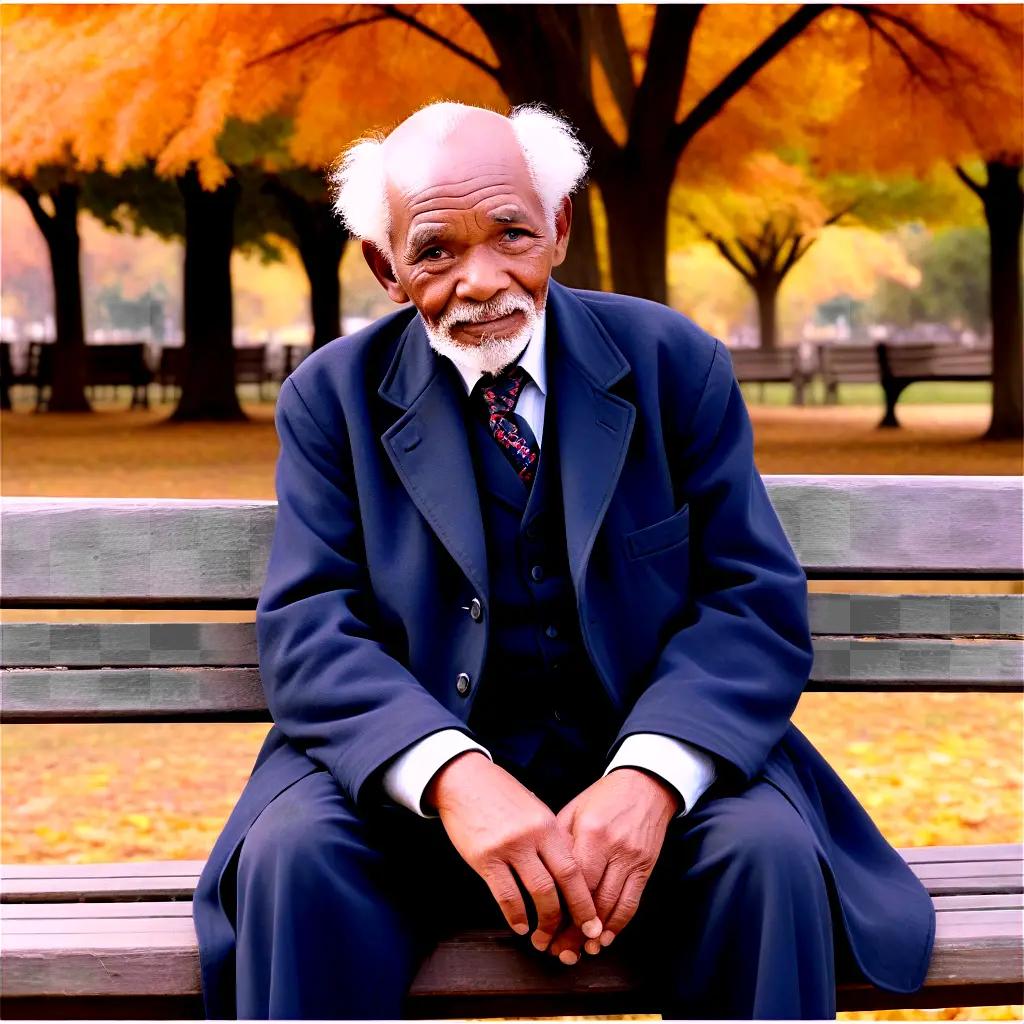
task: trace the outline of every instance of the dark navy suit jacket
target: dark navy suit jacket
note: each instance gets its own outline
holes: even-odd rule
[[[659,732],[703,747],[740,780],[764,777],[790,800],[816,835],[822,868],[837,893],[853,954],[869,979],[880,987],[907,993],[922,985],[934,940],[935,913],[927,891],[822,756],[789,720],[812,668],[806,579],[754,465],[752,427],[726,347],[682,315],[660,304],[625,296],[568,289],[551,281],[547,311],[559,340],[554,376],[567,551],[586,651],[622,722],[614,747],[631,732]],[[201,879],[195,909],[208,1014],[229,1017],[233,936],[220,883],[224,867],[259,811],[296,778],[325,767],[357,805],[380,800],[379,771],[398,752],[436,729],[466,727],[486,657],[491,582],[472,462],[462,419],[414,309],[406,308],[311,354],[285,382],[276,408],[281,450],[277,473],[278,514],[268,569],[257,612],[260,669],[274,725]],[[479,623],[467,611],[475,596],[484,608]],[[467,696],[455,689],[460,672],[471,677]]]

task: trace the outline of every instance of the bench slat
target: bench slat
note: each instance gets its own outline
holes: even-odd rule
[[[198,954],[190,916],[153,916],[147,919],[103,918],[49,922],[65,926],[64,932],[29,933],[25,919],[6,919],[3,982],[7,1012],[16,1011],[18,997],[188,996],[199,992]],[[592,998],[636,989],[636,981],[612,950],[595,959],[586,958],[571,971],[522,947],[523,940],[504,932],[472,931],[442,941],[422,966],[412,987],[412,999],[428,1003],[460,997],[478,1000],[526,993],[560,999],[584,994]],[[990,1000],[992,986],[1007,986],[1007,999],[1024,974],[1021,954],[1022,920],[1018,910],[992,909],[963,911],[938,909],[936,944],[925,988],[956,985],[963,994],[960,1005],[982,1005],[969,1001],[973,987]],[[917,1005],[917,996],[906,996],[907,1005]]]
[[[192,918],[191,902],[168,902],[53,903],[49,904],[18,903],[0,907],[0,919],[12,929],[10,934],[49,934],[66,925],[70,932],[80,930],[81,925],[102,931],[112,929],[111,921],[147,921],[154,918]],[[933,897],[933,902],[937,910],[961,913],[983,910],[1014,912],[1024,910],[1024,893],[1008,894],[981,893],[970,895],[965,894]],[[1008,920],[1012,918],[1000,917],[991,920]],[[124,924],[125,929],[132,926]]]
[[[190,900],[204,863],[198,860],[84,865],[0,865],[0,899],[9,904],[59,903],[71,899],[77,902],[179,900]],[[1023,846],[1015,843],[966,846],[898,848],[900,853],[934,897],[990,895],[1016,895],[1024,892]]]
[[[254,622],[9,622],[0,624],[0,667],[64,667],[83,668],[133,666],[174,667],[198,665],[213,666],[255,666],[258,662]],[[888,595],[813,593],[809,595],[809,614],[812,633],[846,636],[941,638],[982,636],[996,638],[1024,637],[1024,595]]]
[[[258,668],[187,666],[175,668],[46,669],[42,667],[0,670],[0,721],[5,723],[61,721],[247,721],[268,719]],[[878,640],[814,637],[815,660],[806,691],[974,692],[979,691],[1019,692],[1024,686],[1024,642],[1015,640]]]
[[[253,607],[263,578],[276,510],[275,502],[154,499],[6,498],[1,510],[3,602],[7,607]],[[951,476],[767,475],[763,478],[786,532],[810,577],[927,577],[951,573],[966,578],[1015,578],[1024,568],[1021,532],[1005,526],[1022,520],[1022,491],[1020,477]]]

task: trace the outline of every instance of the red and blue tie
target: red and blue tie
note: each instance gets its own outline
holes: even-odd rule
[[[473,393],[477,398],[477,405],[492,435],[527,488],[531,486],[536,468],[539,447],[533,432],[524,418],[513,411],[529,374],[522,366],[515,365],[502,370],[498,375],[484,374],[474,387]]]

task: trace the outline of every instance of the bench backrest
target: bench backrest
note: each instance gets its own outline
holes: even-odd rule
[[[176,609],[206,610],[253,609],[263,579],[275,515],[275,502],[175,500],[8,498],[2,505],[2,605],[20,609]],[[0,717],[5,721],[252,720],[268,717],[258,674],[254,623],[198,621],[188,622],[9,622],[2,623]],[[764,477],[774,506],[810,579],[853,581],[869,579],[1020,579],[1022,574],[1022,482],[1020,477],[770,476]],[[809,690],[1020,690],[1024,676],[1024,596],[1017,594],[864,594],[837,581],[834,593],[811,593],[809,609],[816,654]]]
[[[965,376],[990,377],[992,372],[992,347],[969,347],[958,344],[924,343],[907,344],[885,344],[885,355],[889,371],[894,377],[915,378]]]
[[[798,349],[791,347],[776,349],[744,349],[738,348],[730,349],[730,354],[736,376],[739,381],[790,381],[797,366]]]
[[[877,382],[880,376],[877,353],[874,345],[820,343],[816,346],[818,368],[826,380],[834,380],[848,382]]]

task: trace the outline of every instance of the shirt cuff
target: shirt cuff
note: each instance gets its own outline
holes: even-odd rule
[[[448,728],[431,734],[408,747],[390,764],[383,774],[382,783],[386,793],[394,801],[424,818],[438,818],[438,814],[425,812],[422,803],[423,793],[436,772],[451,759],[466,751],[479,750],[493,761],[489,751],[460,730]]]
[[[603,775],[622,767],[634,767],[648,770],[672,786],[680,796],[681,808],[676,817],[686,815],[716,778],[716,766],[711,756],[693,745],[669,736],[652,733],[635,733],[625,737]]]

